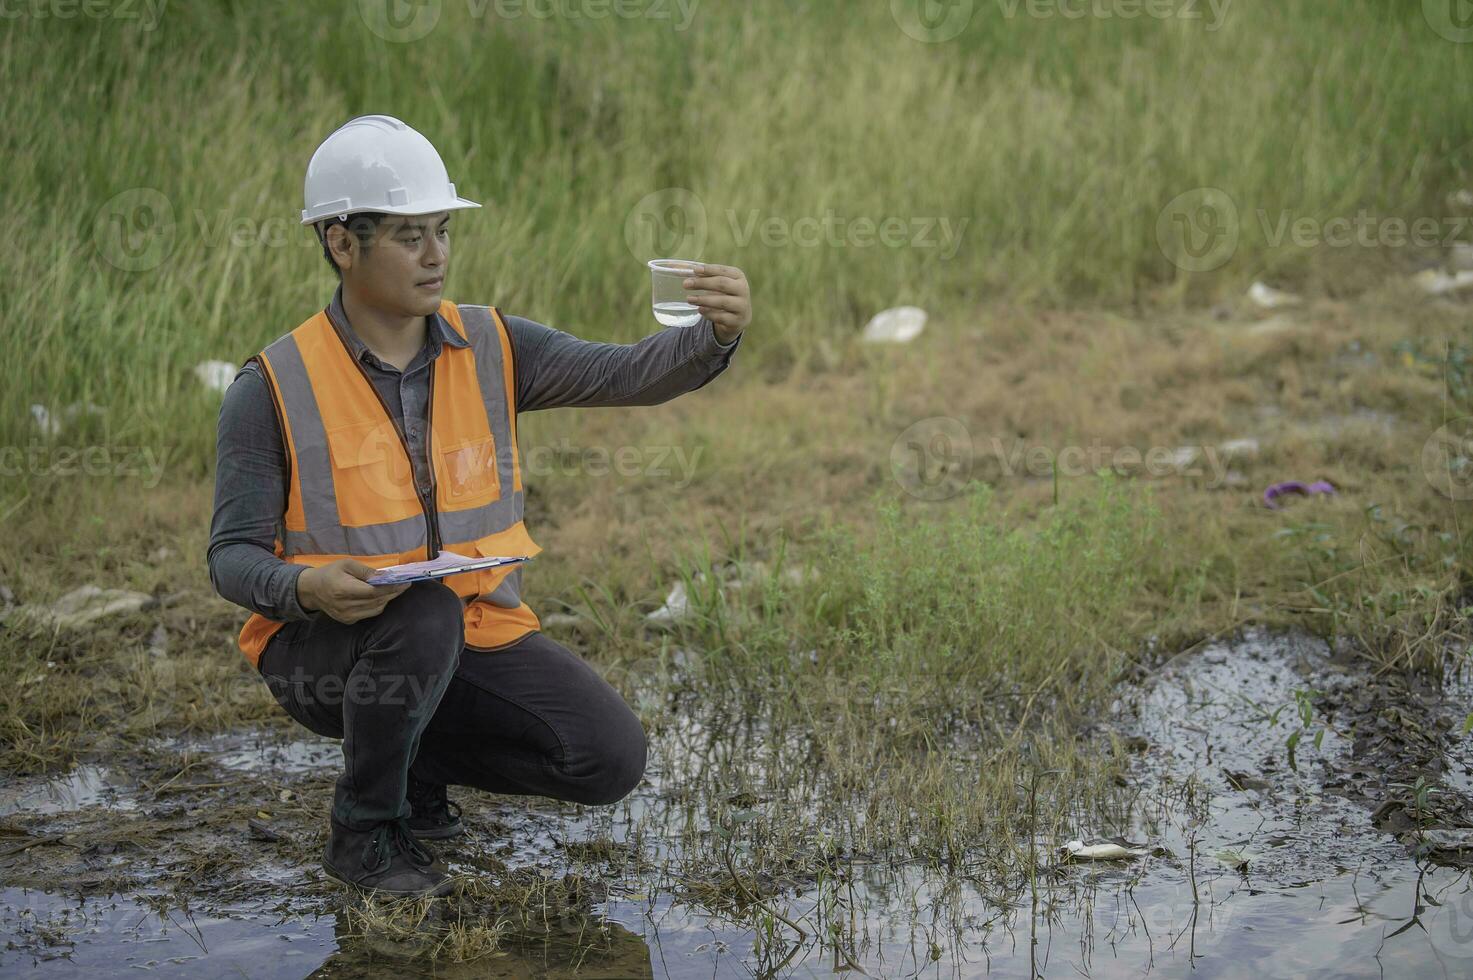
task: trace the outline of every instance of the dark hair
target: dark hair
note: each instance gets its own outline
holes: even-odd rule
[[[335,216],[319,223],[319,239],[322,245],[324,258],[341,280],[342,272],[332,256],[326,240],[328,229],[336,225],[343,224],[349,232],[357,237],[361,247],[368,248],[379,224],[388,214],[381,212],[360,212],[348,216],[346,222],[340,217]]]

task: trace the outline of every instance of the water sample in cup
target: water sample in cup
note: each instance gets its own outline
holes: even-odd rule
[[[699,309],[688,301],[683,280],[691,275],[698,263],[690,260],[668,259],[655,259],[648,262],[652,278],[652,308],[656,320],[664,327],[689,327],[701,320]]]

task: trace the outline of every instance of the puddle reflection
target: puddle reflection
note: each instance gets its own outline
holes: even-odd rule
[[[257,879],[260,902],[184,910],[177,901],[128,893],[84,900],[17,886],[0,889],[0,971],[60,977],[136,968],[163,975],[279,977],[665,977],[832,976],[857,970],[876,977],[1192,975],[1210,977],[1473,975],[1473,881],[1467,871],[1418,865],[1395,838],[1374,829],[1363,807],[1324,792],[1316,765],[1342,762],[1348,746],[1333,734],[1295,770],[1276,765],[1284,733],[1264,723],[1261,709],[1291,697],[1304,649],[1292,643],[1256,642],[1206,649],[1120,702],[1117,723],[1147,741],[1115,817],[1115,827],[1162,850],[1127,862],[1060,864],[1040,837],[1041,866],[1032,880],[1019,865],[979,851],[945,871],[919,862],[892,864],[847,856],[792,877],[764,876],[750,850],[738,855],[759,901],[732,888],[731,868],[712,857],[707,868],[692,854],[718,855],[707,798],[766,814],[779,806],[736,787],[763,785],[783,758],[802,757],[802,744],[749,723],[676,716],[652,742],[651,781],[614,808],[578,808],[539,800],[465,795],[472,834],[441,851],[463,874],[593,882],[599,889],[563,906],[543,892],[544,922],[507,933],[497,953],[460,964],[387,939],[366,940],[349,929],[342,898],[293,888],[311,870],[268,847],[245,847],[236,880]],[[320,779],[338,764],[338,742],[303,740],[277,744],[238,735],[168,745],[207,756],[219,771]],[[136,818],[120,773],[85,765],[62,779],[18,784],[0,791],[0,814],[54,815],[105,807]]]

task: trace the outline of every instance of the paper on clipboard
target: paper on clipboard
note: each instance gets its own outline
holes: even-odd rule
[[[501,556],[473,558],[442,550],[434,559],[391,566],[380,569],[366,580],[368,584],[375,586],[397,585],[416,581],[436,579],[465,572],[530,561],[532,556]]]

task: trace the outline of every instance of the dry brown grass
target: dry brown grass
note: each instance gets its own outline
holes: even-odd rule
[[[687,486],[673,476],[573,470],[529,475],[528,527],[546,550],[527,576],[529,601],[546,615],[568,604],[598,611],[606,625],[554,632],[596,660],[613,666],[649,656],[642,614],[659,603],[695,542],[707,542],[716,557],[768,558],[780,531],[799,556],[821,527],[838,522],[862,537],[875,518],[868,502],[877,491],[895,497],[918,522],[955,512],[958,500],[931,502],[905,497],[889,472],[890,446],[911,422],[940,415],[962,420],[974,439],[973,477],[994,483],[999,503],[1019,522],[1051,506],[1055,487],[1047,475],[1004,475],[989,447],[991,438],[1032,447],[1208,445],[1249,436],[1261,442],[1257,458],[1233,460],[1239,485],[1210,488],[1205,477],[1137,475],[1135,486],[1151,485],[1170,541],[1141,607],[1169,646],[1255,619],[1355,632],[1393,663],[1412,664],[1425,654],[1406,625],[1408,595],[1456,616],[1456,574],[1467,556],[1465,506],[1434,494],[1419,470],[1420,446],[1443,417],[1469,411],[1446,397],[1435,355],[1468,337],[1469,308],[1388,286],[1356,304],[1321,299],[1289,313],[1277,329],[1247,308],[1135,320],[1108,313],[1035,312],[1004,306],[937,318],[917,342],[898,349],[818,346],[819,353],[776,376],[746,372],[740,354],[730,372],[701,391],[658,407],[536,413],[521,420],[523,458],[539,447],[644,448],[641,465],[655,462],[654,447],[680,447],[696,463]],[[41,768],[102,730],[123,735],[165,728],[222,728],[274,718],[274,707],[233,646],[242,613],[212,594],[204,563],[211,487],[180,479],[146,492],[126,483],[74,480],[32,485],[11,508],[0,571],[21,602],[49,600],[85,582],[120,585],[160,596],[166,606],[83,635],[0,632],[0,648],[19,681],[0,696],[8,767]],[[1266,484],[1289,478],[1332,481],[1340,496],[1290,502],[1282,512],[1267,510],[1259,497]],[[160,623],[170,639],[166,655],[150,655],[147,641]],[[1082,492],[1076,477],[1062,477],[1059,494]]]

